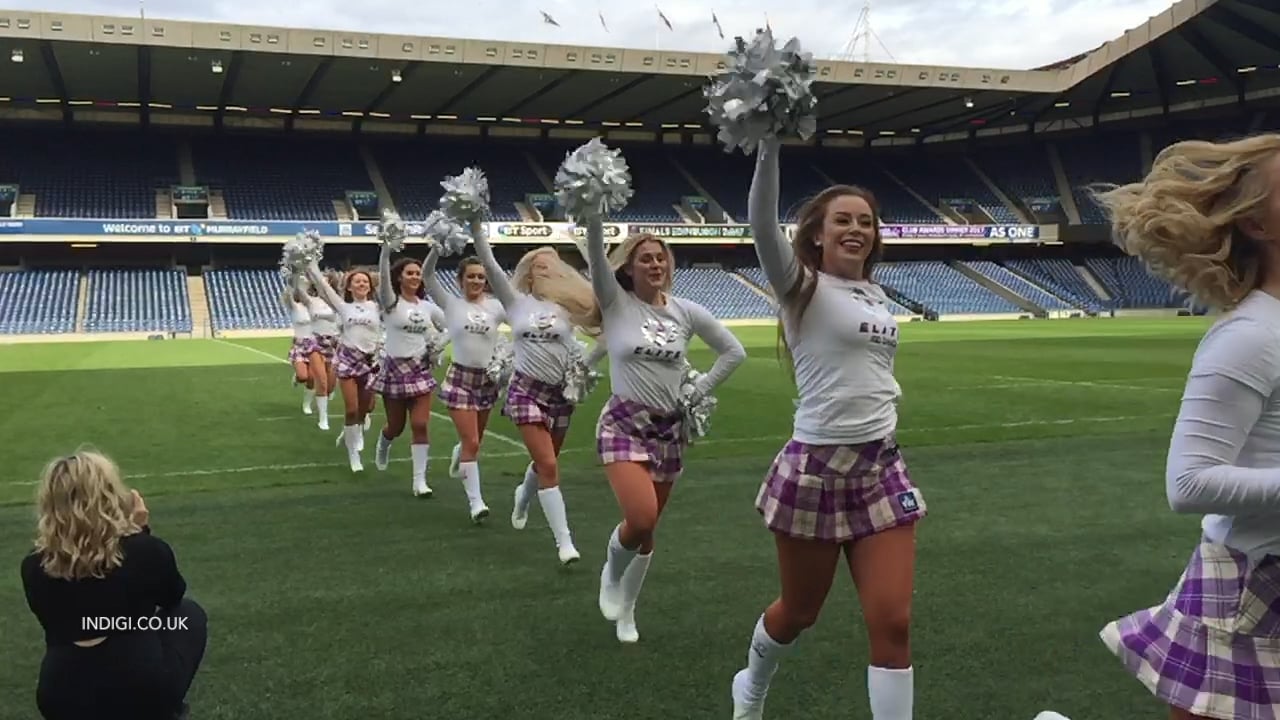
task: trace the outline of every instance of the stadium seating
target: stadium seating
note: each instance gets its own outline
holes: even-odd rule
[[[192,156],[198,181],[223,194],[229,219],[267,221],[338,221],[332,201],[345,201],[346,191],[373,191],[373,186],[356,146],[348,142],[282,137],[236,136],[201,137],[192,141]]]
[[[676,269],[673,279],[673,292],[705,306],[715,316],[722,319],[768,318],[776,314],[770,301],[723,270],[716,268],[693,267]]]
[[[56,334],[75,332],[79,281],[79,272],[71,270],[0,271],[0,334]]]
[[[1017,216],[997,198],[973,171],[962,156],[952,154],[942,155],[918,153],[893,164],[892,172],[922,195],[926,200],[941,206],[944,198],[972,200],[988,214],[995,223],[1015,224],[1021,222]]]
[[[626,207],[611,214],[611,219],[620,222],[651,223],[679,223],[684,221],[672,206],[679,205],[683,196],[700,195],[676,169],[671,163],[666,148],[617,142],[610,142],[611,147],[621,150],[631,171],[634,194]],[[566,154],[581,143],[552,142],[539,145],[531,151],[542,171],[550,178],[554,177]],[[542,188],[539,192],[551,192]]]
[[[968,261],[964,264],[988,278],[1047,311],[1065,311],[1075,309],[1072,305],[1055,296],[1021,276],[994,262],[988,261]]]
[[[1175,289],[1165,281],[1150,274],[1137,258],[1125,256],[1116,258],[1088,258],[1085,265],[1099,280],[1115,300],[1115,306],[1119,308],[1175,308],[1184,306],[1186,296]]]
[[[175,143],[166,138],[129,132],[105,132],[89,133],[48,130],[6,132],[0,140],[0,184],[17,183],[22,193],[36,195],[35,216],[45,218],[105,219],[143,219],[156,217],[156,190],[176,184],[178,169]]]
[[[1003,264],[1010,269],[1076,306],[1091,312],[1101,312],[1109,306],[1085,281],[1070,260],[1055,258],[1044,259],[1028,259],[1006,260]]]
[[[85,332],[192,332],[192,321],[185,274],[179,270],[95,270],[87,273],[87,301],[83,326]]]
[[[435,140],[426,142],[384,142],[370,145],[370,149],[387,184],[398,212],[406,220],[422,220],[439,207],[438,202],[443,192],[440,183],[445,177],[458,174],[467,167],[478,166],[484,171],[490,187],[493,219],[500,221],[520,221],[521,217],[515,203],[524,201],[526,194],[548,192],[530,167],[525,155],[528,147],[503,143],[485,144],[470,140]]]
[[[258,269],[219,269],[204,272],[211,322],[215,331],[255,329],[281,329],[291,327],[290,316],[280,302],[280,296],[285,284],[276,270]]]
[[[1105,182],[1124,183],[1139,180],[1142,174],[1138,141],[1134,134],[1120,134],[1103,137],[1091,136],[1080,138],[1073,138],[1057,143],[1059,152],[1067,178],[1073,190],[1073,196],[1084,224],[1104,224],[1108,221],[1102,210],[1089,196],[1084,187],[1092,183]]]
[[[733,268],[734,272],[746,278],[769,295],[773,296],[772,288],[768,283],[763,271],[759,266],[744,266]],[[916,314],[890,298],[886,304],[894,316],[907,316]]]
[[[1038,144],[1010,147],[998,147],[979,150],[973,156],[976,165],[1008,196],[1015,202],[1025,202],[1029,198],[1055,198],[1059,196],[1045,147]]]
[[[926,307],[939,315],[962,314],[1023,313],[1022,309],[939,260],[915,262],[883,263],[875,267],[879,282],[892,288],[905,297]]]

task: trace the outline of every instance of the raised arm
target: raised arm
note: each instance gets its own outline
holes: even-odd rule
[[[448,332],[447,318],[443,310],[437,305],[433,303],[429,312],[432,323],[439,332],[444,333]]]
[[[396,300],[397,289],[392,287],[390,268],[390,260],[391,250],[389,245],[383,243],[379,259],[379,281],[377,290],[379,302],[383,311],[390,311]]]
[[[710,394],[716,387],[726,380],[735,369],[745,361],[746,353],[742,344],[724,325],[702,306],[690,303],[689,309],[691,316],[693,333],[702,340],[717,354],[717,358],[711,369],[700,378],[698,390],[704,395]]]
[[[1271,331],[1250,321],[1235,322],[1214,330],[1216,337],[1206,339],[1196,357],[1184,393],[1167,458],[1166,489],[1170,506],[1175,512],[1202,514],[1231,514],[1280,511],[1280,467],[1248,468],[1236,464],[1247,437],[1261,415],[1267,401],[1274,391],[1276,362],[1280,362],[1280,344]]]
[[[317,289],[318,294],[328,305],[336,311],[340,311],[340,309],[344,303],[342,299],[332,287],[321,272],[317,262],[311,262],[306,269],[307,276],[311,282]]]
[[[762,141],[757,148],[757,160],[749,195],[748,212],[753,241],[761,266],[779,303],[799,278],[800,267],[779,223],[778,211],[780,187],[779,143],[775,138]]]
[[[421,265],[424,285],[427,292],[435,304],[447,310],[449,303],[453,300],[453,296],[447,292],[439,280],[436,270],[440,252],[440,245],[433,243],[430,251]]]
[[[589,220],[586,227],[588,264],[593,290],[601,309],[611,306],[617,299],[619,294],[623,291],[610,267],[605,246],[602,218],[596,217]]]
[[[505,308],[510,308],[515,304],[517,297],[514,289],[508,277],[502,267],[497,262],[484,230],[483,221],[476,219],[471,222],[471,231],[477,254],[485,268],[489,285],[494,295]]]

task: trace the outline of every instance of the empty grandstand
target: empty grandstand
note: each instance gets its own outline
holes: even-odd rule
[[[754,158],[724,152],[705,120],[699,88],[722,57],[714,54],[564,48],[492,41],[430,43],[371,35],[360,52],[341,34],[252,30],[239,26],[146,19],[148,44],[101,40],[121,19],[0,10],[0,35],[17,57],[0,76],[0,231],[0,335],[157,332],[176,336],[287,330],[274,263],[281,242],[307,228],[325,235],[331,266],[372,265],[379,219],[385,210],[419,221],[436,208],[442,177],[473,165],[486,170],[492,189],[492,224],[508,266],[529,248],[550,241],[580,266],[552,181],[565,153],[595,135],[622,150],[632,169],[635,197],[612,218],[622,232],[655,231],[675,244],[680,266],[675,289],[733,320],[773,319],[777,308],[749,246],[747,199]],[[1112,247],[1088,184],[1137,180],[1161,148],[1179,139],[1224,137],[1277,126],[1272,88],[1278,76],[1220,9],[1158,16],[1149,40],[1126,36],[1060,66],[1028,71],[940,68],[909,75],[895,65],[819,60],[819,136],[788,143],[782,165],[782,222],[792,225],[807,197],[836,182],[864,186],[875,192],[885,229],[884,259],[875,272],[900,317],[918,319],[1088,316],[1184,310],[1186,299]],[[1187,32],[1213,41],[1209,57],[1190,57],[1177,43]],[[1154,58],[1173,56],[1181,76],[1215,79],[1190,83],[1151,70]],[[106,83],[104,71],[140,80],[132,89]],[[97,93],[91,104],[74,100],[66,87]],[[454,282],[446,259],[440,274],[451,288]]]

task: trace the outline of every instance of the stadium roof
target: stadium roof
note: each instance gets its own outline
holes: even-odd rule
[[[71,115],[80,107],[137,109],[144,113],[191,113],[347,118],[370,122],[479,122],[693,129],[705,126],[701,89],[724,57],[716,54],[376,34],[42,12],[0,10],[0,63],[7,54],[14,60],[0,76],[0,111],[28,105],[60,108]],[[1013,132],[1031,125],[1040,130],[1246,102],[1280,95],[1280,3],[1275,0],[1182,0],[1151,20],[1094,50],[1060,64],[1033,71],[848,62],[818,59],[820,128],[830,133],[913,136]]]

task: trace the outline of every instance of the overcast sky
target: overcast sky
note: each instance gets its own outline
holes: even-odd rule
[[[749,35],[768,18],[779,39],[798,35],[804,47],[820,57],[840,57],[855,34],[864,0],[659,0],[656,7],[671,21],[673,31],[662,25],[651,0],[318,0],[144,0],[147,16],[192,20],[215,20],[250,24],[574,44],[694,50],[716,52],[726,48],[711,22],[714,11],[730,42],[735,34]],[[1055,62],[1100,45],[1168,8],[1173,0],[875,0],[871,24],[875,34],[868,53],[872,61],[1026,69]],[[138,0],[0,0],[5,8],[137,16],[140,5]],[[559,23],[559,28],[543,22],[540,11],[545,11]],[[609,31],[603,29],[598,13],[603,15]],[[863,58],[860,44],[853,59]]]

